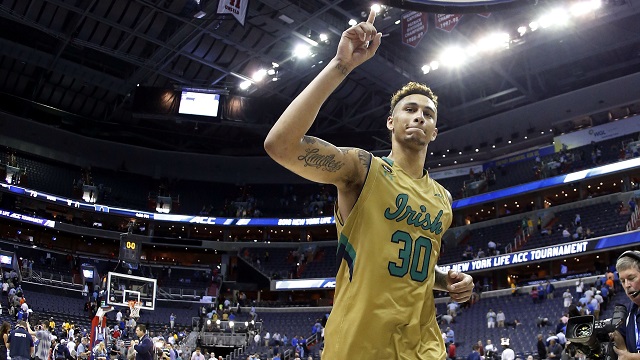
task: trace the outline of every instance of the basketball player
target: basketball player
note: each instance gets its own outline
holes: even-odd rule
[[[306,135],[323,103],[353,69],[373,56],[382,41],[373,24],[375,15],[372,10],[367,21],[354,26],[343,32],[335,57],[287,108],[265,139],[265,149],[274,160],[300,176],[316,182],[334,184],[339,191],[335,212],[338,235],[338,258],[339,264],[333,308],[325,330],[324,359],[444,359],[446,355],[443,340],[436,322],[433,289],[448,291],[454,301],[463,302],[469,300],[474,281],[469,275],[452,271],[447,273],[436,267],[442,236],[452,222],[451,197],[448,191],[429,177],[424,168],[428,144],[436,138],[437,99],[428,87],[410,82],[392,97],[390,114],[386,122],[392,138],[392,151],[387,157],[379,158],[364,150],[352,148],[339,148],[320,139]]]

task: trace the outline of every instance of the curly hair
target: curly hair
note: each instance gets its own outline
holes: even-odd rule
[[[396,92],[392,95],[390,103],[390,109],[389,114],[391,115],[397,103],[405,97],[414,94],[421,94],[426,96],[433,101],[437,109],[438,102],[437,101],[437,97],[430,88],[423,84],[415,82],[409,82]]]

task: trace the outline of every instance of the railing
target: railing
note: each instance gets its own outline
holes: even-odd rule
[[[633,212],[630,217],[630,219],[626,226],[626,231],[630,231],[635,230],[639,227],[640,223],[640,211],[638,206],[636,204],[636,206]],[[629,200],[633,200],[632,199],[637,203],[635,198],[633,197]]]
[[[78,284],[73,282],[73,277],[69,275],[58,274],[54,274],[46,272],[41,272],[33,270],[28,274],[24,273],[23,275],[24,279],[36,283],[44,284],[59,285],[69,287],[75,287],[79,289],[82,287],[82,284]]]

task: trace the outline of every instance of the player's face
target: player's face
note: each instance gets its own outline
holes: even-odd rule
[[[640,289],[640,272],[637,268],[633,267],[619,272],[619,278],[624,290],[631,301],[639,305],[640,305],[640,295],[634,297],[631,295]]]
[[[436,127],[437,115],[437,111],[434,102],[426,96],[421,94],[413,94],[405,97],[400,101],[396,105],[391,116],[387,120],[387,128],[392,131],[392,138],[399,142],[412,144],[421,147],[425,147],[436,138],[438,132]]]

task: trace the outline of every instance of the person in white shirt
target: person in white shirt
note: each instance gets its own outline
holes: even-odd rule
[[[116,321],[119,323],[122,319],[123,314],[122,314],[121,310],[118,310],[117,314],[116,312]]]
[[[563,299],[564,303],[563,304],[565,308],[567,308],[571,305],[573,297],[569,289],[565,289],[567,290],[563,293]]]
[[[490,351],[496,352],[497,350],[497,349],[490,339],[487,340],[487,345],[485,347],[485,354]]]
[[[503,360],[515,360],[515,351],[509,348],[510,340],[509,338],[502,338],[501,341],[501,345],[503,346],[503,350],[501,358]]]
[[[263,338],[264,340],[265,346],[267,347],[269,346],[269,342],[271,338],[270,333],[267,331]]]

